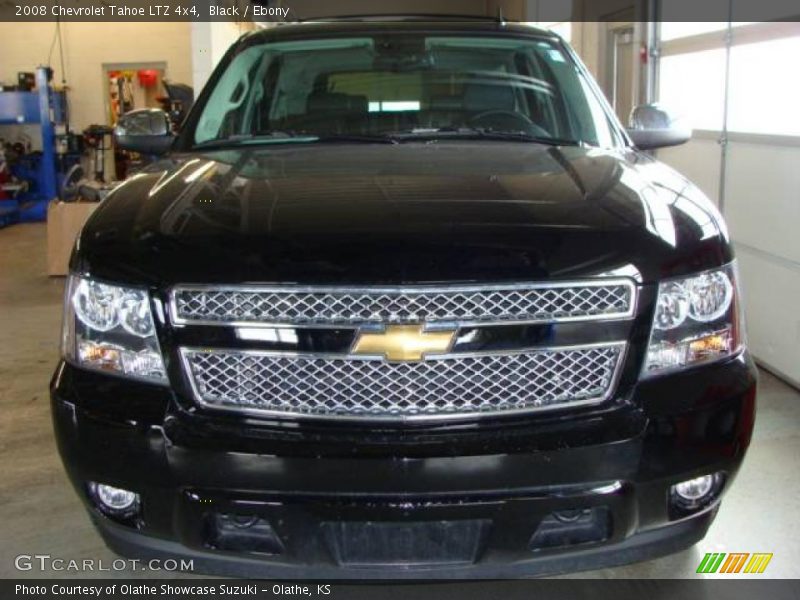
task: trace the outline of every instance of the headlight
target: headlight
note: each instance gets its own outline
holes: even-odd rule
[[[744,341],[735,269],[732,264],[725,267],[700,273],[692,277],[662,282],[659,287],[655,313],[643,372],[643,376],[650,376],[731,356],[742,348]]]
[[[76,276],[69,276],[66,293],[62,353],[66,360],[78,366],[94,370],[109,372],[154,382],[167,383],[166,374],[155,330],[150,304],[149,294],[144,290],[107,284]]]

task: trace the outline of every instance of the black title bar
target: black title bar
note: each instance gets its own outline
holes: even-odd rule
[[[276,22],[297,20],[291,16],[291,7],[268,1],[233,0],[202,1],[198,0],[0,0],[0,21],[41,22],[45,21],[148,22],[182,21],[188,22],[239,21],[253,21]]]
[[[0,21],[14,22],[79,21],[114,22],[143,22],[166,21],[201,22],[220,21],[291,22],[300,20],[334,18],[356,14],[367,15],[400,15],[408,13],[407,4],[401,0],[373,0],[340,2],[336,0],[6,0],[0,0]],[[778,20],[800,22],[800,4],[795,0],[733,0],[717,1],[703,0],[692,2],[684,0],[597,0],[590,2],[578,0],[540,0],[536,3],[508,3],[510,7],[504,15],[502,11],[484,18],[513,21],[522,19],[541,22],[594,21],[621,21],[620,7],[624,8],[624,21],[680,21],[753,22]],[[463,10],[463,0],[441,0],[437,6],[448,8],[446,14],[456,21]],[[513,14],[511,7],[528,6],[529,14]]]
[[[290,600],[306,598],[321,600],[373,600],[405,598],[417,600],[463,600],[477,598],[512,600],[601,600],[605,598],[617,600],[678,600],[753,600],[760,597],[775,600],[796,600],[797,582],[792,580],[779,580],[743,578],[735,580],[542,580],[408,583],[403,584],[355,582],[288,582],[199,579],[179,580],[122,580],[118,579],[10,580],[0,581],[0,595],[3,599],[64,600],[99,598],[106,600],[176,600],[208,598],[240,598],[244,600]]]

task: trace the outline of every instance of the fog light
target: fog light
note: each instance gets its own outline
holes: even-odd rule
[[[211,516],[211,525],[207,542],[214,549],[226,551],[276,555],[284,553],[284,546],[281,539],[271,526],[268,520],[254,516],[216,513]]]
[[[716,473],[702,476],[680,482],[672,486],[670,490],[670,495],[674,506],[685,511],[693,511],[705,507],[718,497],[723,481],[722,473]]]
[[[90,492],[98,507],[105,512],[115,516],[131,516],[137,512],[139,507],[139,494],[131,491],[114,487],[106,484],[92,483],[88,484]]]
[[[682,482],[674,486],[674,490],[677,495],[683,499],[690,502],[695,502],[700,500],[706,496],[713,488],[714,480],[712,474],[704,476]]]

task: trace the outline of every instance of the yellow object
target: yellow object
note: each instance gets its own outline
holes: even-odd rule
[[[436,353],[440,354],[449,351],[452,345],[456,332],[455,330],[436,331],[426,332],[423,325],[395,325],[386,327],[385,331],[376,333],[368,332],[361,332],[356,340],[352,350],[352,354],[365,355],[381,355],[389,361],[421,361],[425,355]]]
[[[773,556],[773,553],[754,553],[745,568],[745,573],[763,573]]]
[[[119,349],[103,344],[86,341],[82,341],[79,347],[79,351],[81,362],[90,364],[97,368],[115,371],[121,370],[121,354]]]
[[[690,356],[697,358],[704,358],[710,355],[714,356],[728,351],[730,343],[730,337],[725,334],[713,334],[695,340],[690,343]]]

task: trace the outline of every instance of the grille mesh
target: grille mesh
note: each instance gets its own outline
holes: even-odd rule
[[[617,283],[613,284],[578,284],[566,286],[460,289],[440,289],[410,288],[401,290],[369,289],[362,291],[316,288],[312,291],[292,289],[274,289],[240,290],[179,288],[174,291],[174,316],[178,322],[209,322],[213,323],[256,322],[303,325],[352,325],[375,323],[390,324],[447,321],[483,323],[499,323],[517,321],[543,321],[580,318],[609,318],[629,315],[633,304],[633,288],[630,284]]]
[[[397,363],[375,360],[214,350],[183,350],[198,401],[207,406],[265,412],[273,414],[394,419],[462,415],[538,409],[578,402],[601,401],[610,395],[615,373],[620,361],[624,344],[564,350],[540,350],[521,353],[472,356],[453,355],[416,362]]]

